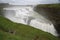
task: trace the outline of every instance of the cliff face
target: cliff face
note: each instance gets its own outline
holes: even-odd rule
[[[53,25],[54,23],[55,28],[57,31],[57,32],[59,35],[60,37],[60,24],[59,26],[60,22],[60,4],[48,4],[44,5],[37,5],[34,10],[49,20],[52,21]]]

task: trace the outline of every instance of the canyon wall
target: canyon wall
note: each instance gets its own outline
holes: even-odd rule
[[[44,4],[46,5],[42,4],[44,5],[37,5],[34,10],[40,14],[44,17],[49,20],[53,23],[54,27],[57,31],[57,32],[59,35],[60,37],[60,4]]]

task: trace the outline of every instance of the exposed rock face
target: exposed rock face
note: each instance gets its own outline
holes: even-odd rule
[[[45,5],[37,5],[34,9],[34,10],[43,16],[47,19],[51,21],[52,22],[54,26],[57,31],[57,32],[59,35],[60,37],[60,24],[59,26],[60,22],[60,4],[47,4]]]

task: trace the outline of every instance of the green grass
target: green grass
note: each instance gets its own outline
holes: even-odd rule
[[[41,5],[37,5],[37,7],[46,8],[60,8],[60,4],[39,4]]]
[[[38,29],[32,27],[27,25],[19,24],[13,22],[1,16],[0,17],[0,40],[59,40],[59,39],[51,34]],[[13,33],[9,32],[12,31],[13,31]]]

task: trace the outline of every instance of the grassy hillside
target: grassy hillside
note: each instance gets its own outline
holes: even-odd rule
[[[54,36],[49,33],[42,31],[27,25],[20,24],[14,23],[7,19],[1,16],[0,17],[0,40],[60,40],[58,38]]]
[[[41,5],[37,5],[37,7],[46,8],[46,7],[49,8],[60,8],[60,4],[39,4]]]

